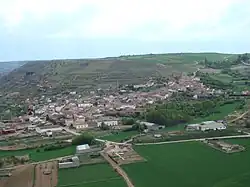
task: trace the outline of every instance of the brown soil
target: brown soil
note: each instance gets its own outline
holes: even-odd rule
[[[57,183],[57,176],[58,172],[57,161],[52,161],[54,162],[39,163],[41,164],[36,165],[35,172],[36,170],[36,176],[35,187],[56,187]]]
[[[33,183],[33,179],[34,167],[33,165],[24,165],[26,166],[19,167],[13,171],[11,176],[4,181],[0,182],[0,187],[32,187]]]
[[[27,149],[28,146],[24,144],[19,144],[21,145],[6,146],[0,147],[0,150],[6,151],[11,150],[18,150]]]

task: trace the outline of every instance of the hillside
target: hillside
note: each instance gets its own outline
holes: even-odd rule
[[[18,62],[12,61],[14,62],[0,62],[0,73],[7,73],[15,69],[20,67],[21,66],[27,62],[22,61],[20,62],[16,61]]]
[[[237,55],[214,53],[175,53],[170,54],[159,54],[137,55],[131,56],[111,57],[100,59],[86,59],[64,60],[38,61],[31,61],[0,79],[1,91],[18,91],[30,93],[39,92],[49,87],[53,88],[57,91],[65,90],[65,88],[69,89],[84,90],[95,87],[101,87],[105,88],[117,84],[117,80],[121,84],[140,83],[151,77],[157,77],[161,76],[166,77],[174,73],[189,72],[193,72],[199,68],[198,62],[203,61],[205,58],[212,61],[223,60],[227,58],[236,58]]]

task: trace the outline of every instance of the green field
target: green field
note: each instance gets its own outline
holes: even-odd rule
[[[239,104],[240,103],[236,102],[231,104],[226,104],[222,106],[218,107],[218,109],[219,113],[215,113],[208,116],[204,118],[198,118],[193,121],[193,123],[199,123],[204,121],[217,120],[221,120],[223,119],[228,115],[236,110],[236,108]]]
[[[45,151],[37,152],[36,149],[25,150],[13,151],[0,151],[0,158],[8,156],[21,156],[27,154],[29,154],[32,161],[41,161],[55,158],[69,155],[73,155],[75,152],[75,146],[69,146],[71,147],[66,147],[62,149],[55,150],[49,151],[43,152]]]
[[[216,80],[218,80],[224,83],[229,83],[233,81],[233,77],[227,74],[218,73],[216,74],[210,75],[211,77],[212,78]]]
[[[239,140],[229,140],[231,141],[245,146],[246,150],[245,152],[231,154],[226,154],[207,146],[202,143],[194,142],[173,144],[157,145],[139,146],[135,147],[136,151],[145,158],[148,162],[127,165],[123,167],[134,183],[136,187],[153,187],[151,186],[160,187],[164,186],[173,187],[240,187],[248,187],[250,183],[250,164],[249,160],[250,156],[250,139],[243,139]]]
[[[119,142],[122,140],[129,139],[133,136],[139,133],[136,131],[129,131],[127,132],[118,132],[118,134],[113,134],[101,137],[101,139],[112,141]]]
[[[61,169],[60,168],[58,176],[59,175],[58,187],[72,185],[72,186],[81,187],[125,187],[126,185],[122,178],[107,164],[96,164],[94,165],[85,165],[78,168],[65,169]]]

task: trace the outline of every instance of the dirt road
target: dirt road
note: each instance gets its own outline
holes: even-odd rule
[[[249,113],[249,111],[247,111],[238,117],[228,122],[231,123],[232,123],[244,117],[245,115]]]
[[[121,175],[127,184],[128,187],[134,187],[133,183],[131,181],[124,170],[109,157],[106,153],[102,152],[101,153],[101,154],[109,163],[115,170],[119,175]]]

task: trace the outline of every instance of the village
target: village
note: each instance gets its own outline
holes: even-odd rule
[[[242,132],[236,132],[227,130],[228,126],[226,122],[222,120],[214,121],[206,121],[199,123],[185,125],[183,131],[176,130],[172,131],[164,131],[165,126],[136,118],[144,113],[147,108],[156,104],[170,101],[178,93],[183,93],[188,92],[189,96],[194,100],[205,98],[209,98],[214,95],[218,96],[224,93],[220,90],[211,89],[200,82],[198,78],[183,75],[177,78],[174,78],[160,84],[153,80],[150,80],[144,84],[138,85],[124,85],[115,90],[106,92],[100,89],[90,92],[88,96],[84,96],[74,90],[66,94],[57,94],[53,96],[40,95],[40,97],[28,98],[22,104],[29,106],[25,115],[15,116],[11,119],[0,122],[1,133],[0,138],[0,151],[23,151],[22,155],[8,156],[1,158],[1,169],[0,176],[4,181],[20,175],[20,173],[27,165],[27,171],[35,170],[36,176],[35,186],[39,186],[43,183],[49,186],[57,183],[57,172],[66,168],[82,168],[81,166],[104,163],[108,162],[117,173],[122,176],[129,186],[133,186],[126,174],[120,166],[136,162],[146,162],[146,159],[141,156],[134,150],[132,144],[141,145],[169,141],[185,141],[191,138],[203,141],[211,147],[229,153],[245,150],[244,148],[237,145],[233,146],[210,138],[212,136],[229,135],[250,136]],[[133,136],[120,142],[115,142],[102,139],[102,137],[114,132],[122,132],[127,129],[131,128],[133,124],[128,125],[123,123],[123,117],[135,118],[135,123],[140,124],[144,128]],[[79,137],[86,132],[90,132],[95,134],[95,145],[89,144],[72,144],[75,137]],[[55,151],[66,149],[71,149],[66,155],[55,154]],[[53,154],[53,157],[47,157],[36,158],[38,154]],[[28,180],[32,180],[30,176]]]
[[[27,114],[22,116],[13,116],[11,120],[6,120],[1,122],[0,126],[2,137],[1,135],[2,140],[6,137],[25,137],[27,138],[35,135],[40,136],[55,137],[69,136],[87,129],[94,129],[100,127],[103,123],[107,126],[111,126],[118,129],[122,128],[120,122],[122,117],[139,115],[144,110],[147,105],[151,105],[157,102],[167,101],[175,92],[185,92],[187,90],[193,94],[193,98],[197,99],[200,96],[205,96],[222,92],[210,89],[200,83],[198,78],[183,76],[178,79],[180,80],[166,82],[160,86],[150,79],[147,83],[140,85],[133,85],[132,89],[125,86],[121,89],[112,93],[105,94],[105,92],[101,90],[92,91],[89,96],[85,97],[78,93],[73,91],[66,94],[58,94],[51,97],[44,95],[40,97],[30,98],[26,99],[23,104],[28,106]],[[148,91],[143,91],[144,87],[148,89]]]

